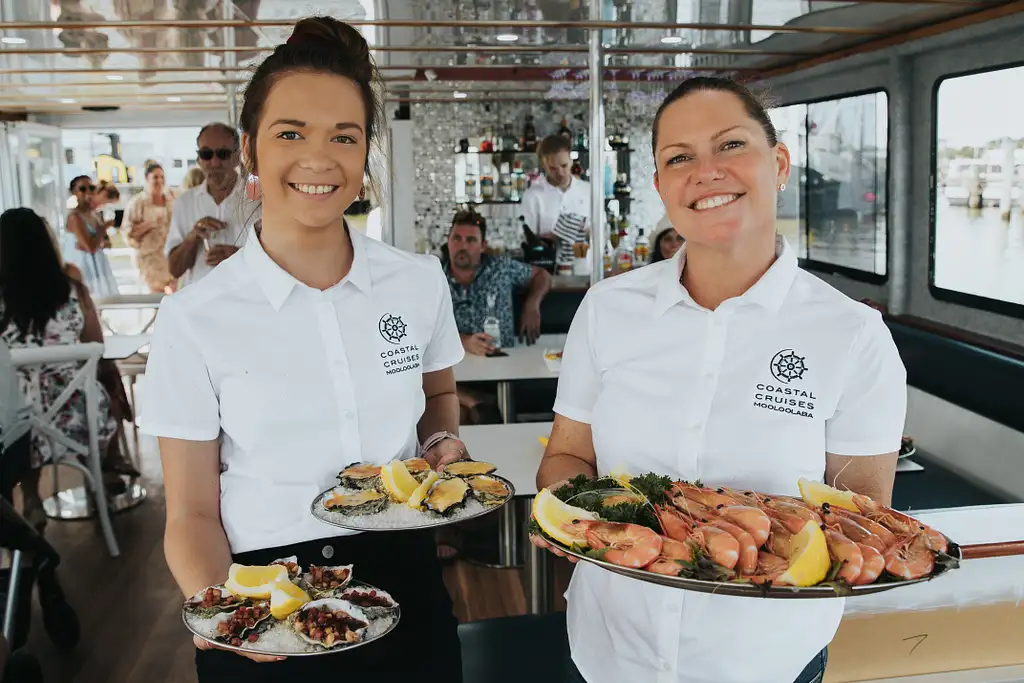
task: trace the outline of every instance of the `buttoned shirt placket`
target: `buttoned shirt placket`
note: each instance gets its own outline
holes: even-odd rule
[[[338,421],[337,425],[341,448],[345,453],[354,456],[356,461],[362,458],[361,442],[359,431],[358,409],[351,371],[344,341],[339,322],[338,307],[346,300],[350,303],[357,304],[354,300],[361,295],[351,291],[351,285],[343,284],[336,288],[321,292],[307,289],[306,294],[313,296],[314,300],[312,305],[316,315],[327,362],[327,369],[334,389]]]

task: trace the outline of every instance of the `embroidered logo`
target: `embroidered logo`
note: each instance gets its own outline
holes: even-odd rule
[[[770,369],[773,376],[779,381],[786,383],[799,379],[802,379],[808,368],[805,363],[805,357],[800,357],[791,349],[786,349],[777,353],[771,360]]]
[[[407,335],[407,326],[399,315],[386,314],[379,320],[379,331],[383,339],[393,344],[399,344]]]

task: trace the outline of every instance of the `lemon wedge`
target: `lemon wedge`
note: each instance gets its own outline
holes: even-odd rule
[[[411,475],[403,462],[398,459],[381,467],[381,481],[386,490],[396,502],[406,503],[414,491],[419,487],[420,483]]]
[[[271,614],[275,619],[282,620],[294,612],[303,605],[310,601],[308,594],[299,587],[290,581],[284,581],[276,583],[272,588],[270,597],[271,603]]]
[[[553,495],[548,489],[543,489],[535,496],[532,507],[532,515],[546,535],[563,545],[570,546],[574,543],[585,545],[581,538],[565,528],[575,520],[579,519],[594,520],[598,517],[589,511],[566,504]]]
[[[538,440],[544,448],[547,448],[549,441],[549,437],[540,436],[539,435]]]
[[[287,568],[283,565],[251,566],[232,564],[229,569],[228,578],[224,585],[232,593],[239,596],[261,599],[269,599],[276,583],[288,580]]]
[[[436,471],[430,470],[426,477],[409,496],[407,503],[408,507],[419,510],[422,509],[422,503],[430,488],[440,477]]]
[[[856,512],[860,512],[853,500],[853,492],[840,490],[822,483],[802,478],[797,481],[801,496],[805,503],[821,508],[825,502],[832,506]]]
[[[793,537],[793,549],[789,558],[790,567],[776,582],[780,584],[804,587],[816,585],[825,579],[831,568],[831,561],[824,532],[813,521],[808,521],[800,532]]]
[[[628,488],[628,486],[633,476],[627,472],[623,466],[617,466],[610,471],[608,476]]]

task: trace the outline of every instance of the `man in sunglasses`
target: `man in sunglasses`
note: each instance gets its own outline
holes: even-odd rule
[[[246,226],[258,219],[257,207],[245,198],[245,181],[238,172],[240,154],[239,135],[235,129],[223,123],[212,123],[202,127],[197,140],[197,163],[206,176],[202,184],[183,193],[175,202],[165,249],[171,274],[180,279],[180,286],[184,287],[202,278],[221,262],[239,250]]]

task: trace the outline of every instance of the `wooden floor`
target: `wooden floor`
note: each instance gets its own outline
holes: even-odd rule
[[[192,642],[180,619],[181,596],[164,561],[162,543],[164,515],[159,467],[154,445],[143,446],[143,468],[150,497],[142,506],[115,517],[115,530],[123,553],[115,560],[108,555],[97,525],[92,522],[50,522],[45,534],[61,555],[60,581],[82,624],[82,639],[73,652],[59,652],[44,631],[38,607],[34,605],[32,629],[26,648],[42,661],[46,683],[195,683]],[[523,570],[486,569],[460,560],[446,569],[445,580],[454,602],[456,615],[461,622],[521,614],[526,612]],[[572,570],[567,562],[559,561],[556,573],[556,608],[565,609],[561,595]]]

